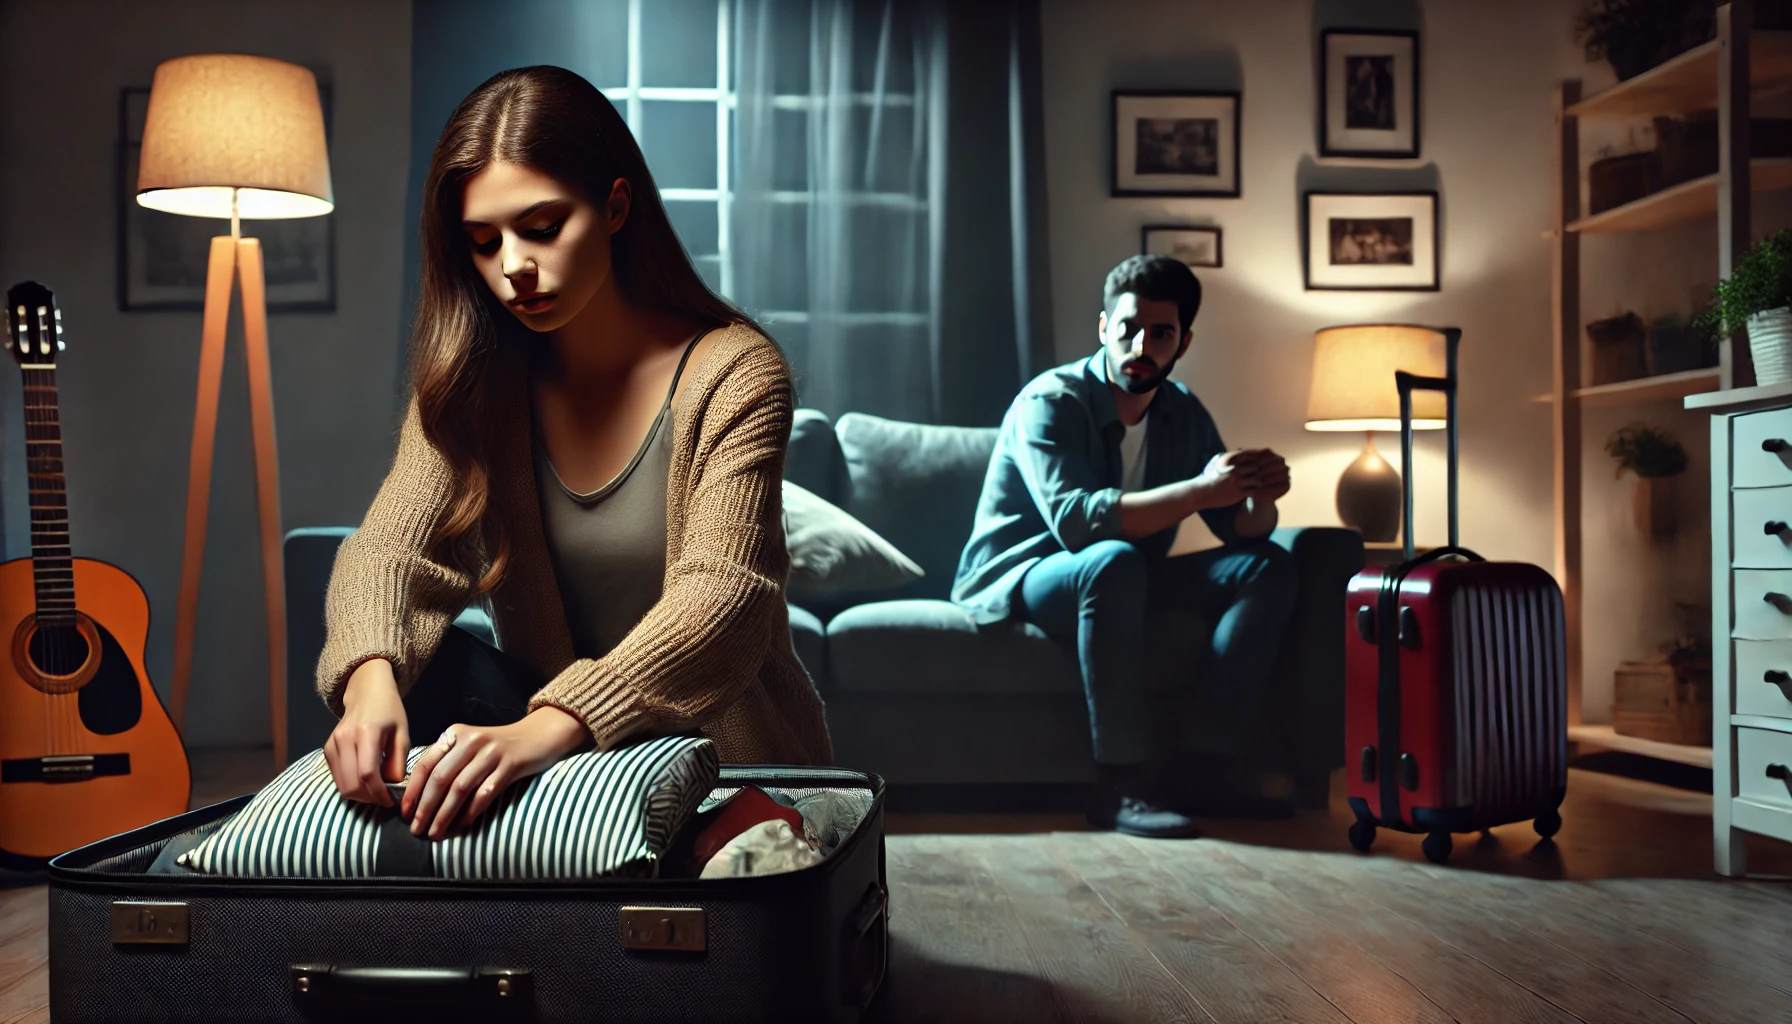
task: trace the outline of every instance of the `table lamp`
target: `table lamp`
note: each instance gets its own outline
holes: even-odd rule
[[[1424,376],[1441,377],[1446,373],[1443,334],[1434,328],[1409,325],[1350,325],[1324,328],[1316,332],[1314,366],[1305,428],[1316,431],[1363,431],[1366,436],[1365,448],[1339,479],[1335,504],[1341,521],[1372,542],[1390,542],[1398,538],[1403,491],[1399,473],[1374,449],[1374,431],[1400,431],[1399,398],[1394,376],[1397,369]],[[1440,392],[1413,392],[1413,429],[1442,429],[1445,425],[1445,398]]]
[[[194,654],[194,633],[203,558],[220,385],[232,288],[240,282],[257,485],[268,638],[270,707],[276,767],[286,767],[285,688],[286,646],[278,475],[268,347],[263,260],[259,240],[242,236],[240,220],[310,217],[331,213],[333,201],[322,111],[314,74],[305,68],[273,59],[233,54],[183,56],[157,65],[148,102],[136,189],[139,205],[173,214],[228,219],[231,233],[211,239],[205,291],[197,396],[189,468],[183,555],[175,629],[172,711],[177,727],[182,725]]]

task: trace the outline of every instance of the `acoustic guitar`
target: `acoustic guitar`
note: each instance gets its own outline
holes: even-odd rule
[[[29,869],[64,851],[186,811],[190,792],[190,772],[182,741],[150,682],[143,661],[150,607],[142,587],[124,569],[71,554],[54,363],[63,346],[59,309],[49,288],[27,281],[8,291],[6,346],[22,369],[33,555],[0,564],[0,640],[9,656],[0,660],[0,866]]]

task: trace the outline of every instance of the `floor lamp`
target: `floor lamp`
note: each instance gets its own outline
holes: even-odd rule
[[[182,729],[192,666],[222,368],[233,286],[240,282],[256,473],[268,637],[270,709],[276,769],[286,765],[285,691],[286,643],[278,469],[272,401],[262,253],[258,239],[241,236],[241,220],[294,218],[329,214],[333,203],[323,118],[314,74],[291,63],[245,55],[194,55],[162,62],[155,72],[144,125],[136,190],[139,205],[173,214],[229,219],[231,234],[211,239],[205,292],[200,363],[186,505],[184,546],[175,627],[172,714]]]

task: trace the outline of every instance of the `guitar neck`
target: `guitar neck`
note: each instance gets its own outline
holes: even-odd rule
[[[76,608],[55,371],[53,365],[23,365],[25,430],[28,464],[32,546],[38,622],[44,625],[74,625]]]

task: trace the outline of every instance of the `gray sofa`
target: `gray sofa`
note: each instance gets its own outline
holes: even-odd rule
[[[1086,707],[1073,656],[1029,624],[977,632],[966,614],[946,600],[994,444],[995,429],[921,425],[850,413],[835,422],[807,408],[795,415],[785,477],[844,509],[893,543],[925,570],[925,576],[893,591],[808,597],[790,607],[792,643],[825,700],[838,763],[880,773],[911,806],[1018,806],[1025,803],[1063,805],[1094,777]],[[1341,528],[1286,528],[1273,536],[1297,558],[1302,590],[1262,718],[1245,739],[1250,768],[1291,778],[1300,805],[1323,805],[1331,769],[1343,763],[1343,597],[1348,578],[1364,565],[1360,535]],[[321,744],[334,720],[308,689],[322,642],[322,598],[335,550],[348,528],[293,530],[286,543],[290,668],[289,747],[294,757]],[[1188,664],[1208,640],[1209,625],[1186,615],[1152,622],[1151,664]],[[490,637],[484,614],[469,608],[460,624]]]

